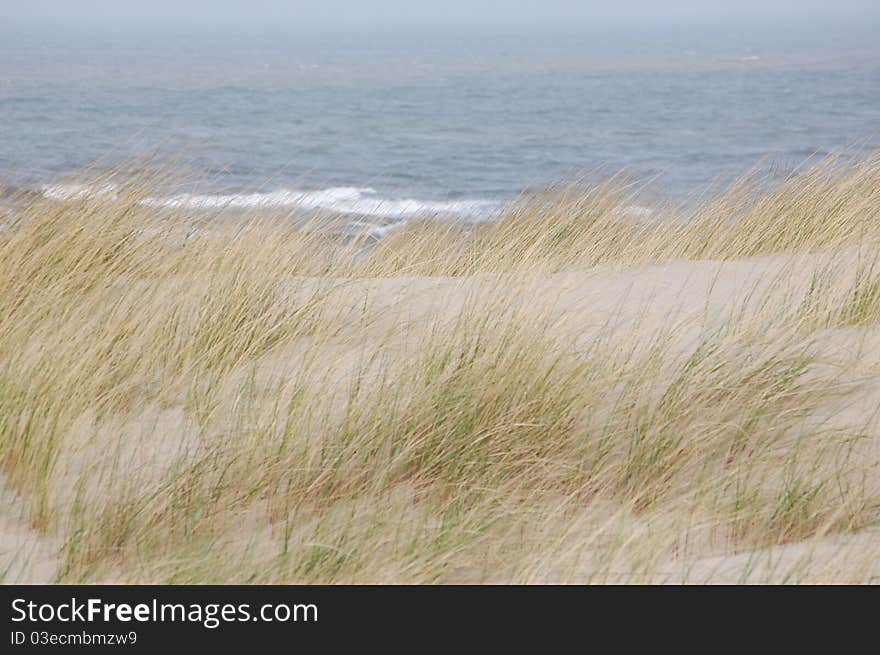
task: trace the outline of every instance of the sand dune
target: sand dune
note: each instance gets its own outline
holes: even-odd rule
[[[640,348],[653,345],[648,335],[664,333],[670,352],[688,353],[706,333],[728,322],[732,311],[740,312],[739,321],[759,321],[774,295],[790,295],[798,280],[806,285],[811,273],[829,264],[826,256],[779,256],[735,261],[677,261],[623,268],[604,267],[529,278],[491,274],[462,278],[371,278],[363,279],[291,278],[280,282],[277,301],[295,307],[318,294],[332,309],[337,332],[297,338],[259,358],[257,367],[231,374],[230,379],[251,376],[267,394],[307,351],[323,364],[309,372],[327,403],[347,393],[361,369],[365,351],[378,359],[416,353],[431,332],[456,330],[462,315],[471,307],[491,304],[499,298],[516,298],[553,341],[573,346],[572,357],[596,340],[623,334],[641,335]],[[69,455],[59,462],[53,484],[53,497],[71,498],[102,469],[126,462],[137,468],[136,479],[142,484],[164,480],[179,464],[180,455],[211,451],[181,405],[173,401],[164,409],[155,404],[98,423],[86,417],[68,433]],[[877,578],[880,542],[872,531],[846,536],[836,534],[768,548],[666,558],[656,562],[655,571],[635,575],[635,579],[655,581],[722,582],[848,579],[847,564],[854,558],[871,566],[859,574]],[[53,580],[61,573],[60,538],[33,530],[20,515],[21,507],[8,492],[2,515],[2,546],[6,579],[33,582]],[[880,330],[843,327],[815,333],[812,346],[838,385],[842,377],[863,378],[867,372],[880,370]],[[844,415],[869,418],[880,404],[880,382],[862,383],[861,400],[847,399],[844,408],[817,407],[816,421]],[[634,577],[633,568],[575,568],[562,574],[541,564],[545,581],[622,581]],[[874,462],[870,483],[880,489],[880,439],[861,451]],[[568,534],[566,540],[590,544],[597,528],[592,517],[582,527],[584,535]],[[640,518],[629,539],[638,540],[640,530],[651,532],[651,521]],[[447,574],[447,581],[474,579],[466,570]],[[741,315],[750,298],[754,301],[748,319]],[[488,580],[507,581],[504,573],[490,575]],[[836,253],[835,265],[846,268],[846,262]],[[93,494],[106,493],[97,483]],[[265,536],[268,542],[275,540],[270,530]]]
[[[0,516],[0,569],[4,581],[238,582],[877,582],[880,479],[880,165],[874,158],[805,171],[771,190],[741,182],[683,216],[664,216],[660,206],[647,223],[620,213],[634,199],[612,185],[557,189],[505,209],[495,222],[478,225],[429,222],[407,225],[385,237],[339,240],[318,225],[258,214],[219,219],[143,204],[152,187],[119,187],[112,198],[32,199],[13,204],[0,236],[0,441],[4,496]]]

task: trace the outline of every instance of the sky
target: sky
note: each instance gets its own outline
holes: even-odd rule
[[[192,29],[256,29],[302,31],[364,31],[381,29],[444,30],[471,30],[475,29],[524,30],[560,27],[572,29],[604,26],[755,24],[782,30],[791,25],[834,23],[875,24],[880,28],[880,1],[871,0],[430,0],[194,0],[0,0],[4,23],[17,27],[149,29],[153,30]]]

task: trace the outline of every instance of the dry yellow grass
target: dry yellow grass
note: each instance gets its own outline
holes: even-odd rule
[[[336,238],[326,216],[306,221],[263,213],[235,216],[152,207],[142,202],[160,181],[148,177],[121,183],[113,196],[20,200],[8,206],[0,232],[0,468],[5,497],[0,522],[3,581],[213,582],[872,582],[880,571],[880,158],[832,158],[769,188],[751,176],[691,208],[656,207],[652,217],[627,215],[641,190],[623,179],[561,187],[511,204],[494,223],[413,222],[380,241]]]

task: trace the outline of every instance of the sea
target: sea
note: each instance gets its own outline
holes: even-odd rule
[[[348,34],[196,32],[130,33],[14,29],[0,25],[0,186],[64,199],[95,191],[76,186],[84,174],[147,157],[152,165],[182,165],[188,171],[180,187],[148,199],[152,204],[183,207],[299,207],[374,218],[385,224],[441,214],[484,219],[524,192],[586,176],[601,177],[620,171],[650,183],[655,192],[675,200],[727,181],[756,166],[784,173],[841,148],[866,151],[880,146],[880,43],[878,26],[763,31],[753,27],[700,29],[579,29],[514,33],[394,33]]]

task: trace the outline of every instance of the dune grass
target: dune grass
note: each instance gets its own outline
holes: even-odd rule
[[[204,583],[209,582],[872,582],[880,577],[880,177],[880,157],[832,157],[769,187],[753,174],[686,209],[654,204],[651,216],[631,209],[645,203],[643,189],[622,177],[561,186],[514,202],[492,222],[413,221],[380,239],[337,237],[333,217],[277,216],[266,210],[234,216],[220,210],[192,212],[145,203],[160,179],[145,177],[119,182],[111,171],[88,184],[115,191],[66,199],[23,198],[8,205],[0,231],[0,477],[16,500],[1,518],[4,581]]]

